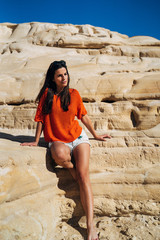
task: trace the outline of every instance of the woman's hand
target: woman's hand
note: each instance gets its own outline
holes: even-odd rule
[[[97,135],[94,137],[96,140],[105,141],[107,140],[104,138],[109,138],[110,139],[112,137],[107,134],[102,134],[104,135]]]
[[[83,116],[82,116],[81,120],[82,122],[87,128],[91,133],[93,135],[94,139],[102,141],[106,141],[105,137],[106,138],[110,138],[112,137],[107,134],[99,135],[97,135],[94,129],[90,119],[87,114]]]
[[[38,146],[38,143],[36,142],[25,142],[20,144],[22,146]]]

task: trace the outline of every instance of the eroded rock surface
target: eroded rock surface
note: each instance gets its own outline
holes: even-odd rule
[[[32,140],[36,126],[34,119],[36,108],[35,99],[44,79],[46,70],[52,61],[64,59],[67,63],[70,72],[71,86],[79,91],[82,97],[86,108],[95,128],[99,133],[106,132],[113,137],[104,142],[95,141],[88,132],[91,142],[90,174],[94,197],[94,209],[96,225],[100,240],[160,240],[159,218],[160,208],[159,202],[160,196],[160,106],[160,41],[154,38],[138,36],[130,38],[128,36],[105,29],[88,25],[78,25],[42,23],[30,23],[18,24],[5,23],[0,25],[0,122],[0,203],[0,240],[75,240],[86,239],[86,228],[84,214],[80,201],[78,187],[70,175],[68,171],[59,167],[55,167],[43,139],[41,139],[39,147],[21,147],[19,142]]]

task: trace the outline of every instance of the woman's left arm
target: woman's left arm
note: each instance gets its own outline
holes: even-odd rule
[[[88,115],[87,114],[83,116],[82,116],[81,120],[82,122],[87,128],[96,140],[106,141],[105,137],[106,138],[110,138],[112,137],[107,134],[99,135],[97,135],[94,129],[91,121]]]

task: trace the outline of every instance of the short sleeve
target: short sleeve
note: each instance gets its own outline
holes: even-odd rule
[[[45,90],[45,91],[40,99],[40,101],[39,101],[35,117],[34,121],[35,120],[36,122],[40,122],[44,123],[44,118],[43,107],[47,94],[47,90]]]
[[[87,114],[87,112],[84,105],[81,97],[78,91],[77,92],[78,103],[77,110],[77,118],[79,119],[83,118],[81,117]]]

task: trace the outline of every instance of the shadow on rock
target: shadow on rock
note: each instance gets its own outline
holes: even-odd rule
[[[9,140],[12,141],[21,143],[26,142],[31,142],[35,141],[35,137],[34,136],[18,135],[14,135],[2,132],[0,132],[0,138],[3,139]],[[48,145],[49,144],[45,142],[43,137],[41,137],[39,141],[39,146],[43,147],[47,147]]]

